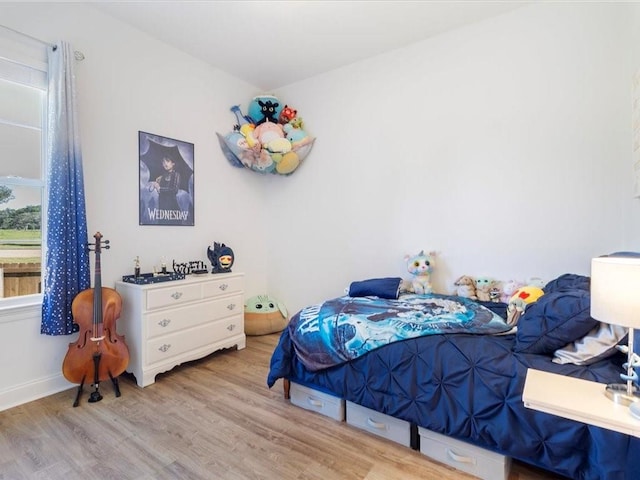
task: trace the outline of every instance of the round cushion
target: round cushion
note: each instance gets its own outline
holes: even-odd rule
[[[288,323],[288,319],[283,316],[280,311],[272,311],[274,312],[256,313],[251,313],[245,312],[244,317],[244,329],[246,335],[254,336],[270,334],[282,331]]]

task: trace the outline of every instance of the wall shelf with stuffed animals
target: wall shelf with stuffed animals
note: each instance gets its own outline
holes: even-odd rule
[[[269,173],[287,176],[292,174],[301,164],[312,148],[315,139],[308,134],[303,121],[296,110],[273,95],[260,95],[252,98],[245,115],[240,105],[234,105],[230,109],[235,116],[237,123],[233,126],[233,130],[225,135],[216,132],[223,153],[233,167],[246,168],[254,172],[265,174]]]

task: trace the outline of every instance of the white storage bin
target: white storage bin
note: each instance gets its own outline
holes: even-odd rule
[[[511,464],[511,458],[458,440],[450,438],[423,428],[419,426],[418,430],[420,437],[420,449],[421,453],[433,459],[485,480],[508,480]]]
[[[291,403],[299,407],[317,412],[321,414],[339,421],[344,421],[345,415],[345,400],[327,393],[318,391],[294,382],[290,382],[290,399]]]
[[[410,447],[410,423],[362,406],[349,401],[346,401],[346,417],[347,423],[356,427],[375,434],[405,446]]]

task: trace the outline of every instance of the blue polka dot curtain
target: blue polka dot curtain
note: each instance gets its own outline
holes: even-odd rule
[[[83,179],[82,158],[79,140],[75,100],[74,52],[67,42],[59,42],[56,49],[49,49],[48,55],[49,69],[47,138],[48,174],[48,211],[46,221],[46,247],[41,333],[49,335],[68,335],[78,330],[71,313],[71,304],[77,293],[90,287],[90,269],[88,252],[86,245],[88,239]]]

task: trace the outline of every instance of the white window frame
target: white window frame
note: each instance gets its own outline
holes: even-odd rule
[[[44,287],[46,248],[46,234],[47,190],[48,166],[46,151],[47,129],[46,131],[48,82],[47,75],[47,50],[48,46],[34,41],[28,37],[24,37],[11,31],[0,30],[0,79],[43,90],[45,94],[42,103],[41,168],[41,179],[31,179],[16,177],[0,177],[0,183],[17,186],[40,187],[42,192],[41,199],[41,280]],[[5,298],[0,298],[0,322],[5,314],[10,313],[13,319],[16,311],[21,312],[23,317],[24,313],[42,305],[42,293]]]

